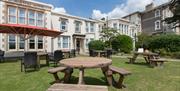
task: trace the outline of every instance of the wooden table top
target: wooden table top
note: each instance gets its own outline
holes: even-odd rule
[[[155,55],[155,56],[159,54],[155,53],[149,52],[135,52],[135,54],[148,55]]]
[[[64,59],[60,61],[60,65],[61,64],[68,67],[77,68],[98,68],[108,66],[112,64],[112,60],[111,59],[96,57],[76,57],[74,58]]]

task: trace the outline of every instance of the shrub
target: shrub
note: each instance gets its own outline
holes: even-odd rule
[[[180,51],[180,36],[178,35],[171,34],[167,34],[165,35],[160,35],[152,36],[151,39],[148,40],[147,43],[148,41],[148,46],[152,51],[160,49],[163,49],[167,52],[176,52]]]
[[[105,43],[103,41],[97,40],[93,40],[95,41],[92,41],[88,44],[89,48],[89,50],[93,49],[94,50],[104,50],[105,47]]]
[[[116,36],[116,37],[112,39],[112,43],[110,44],[112,44],[112,48],[117,51],[121,50],[120,51],[122,52],[129,53],[132,51],[133,47],[133,43],[131,37],[124,35],[120,35]]]

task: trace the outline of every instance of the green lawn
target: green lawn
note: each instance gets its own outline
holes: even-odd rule
[[[113,58],[113,65],[116,66],[128,69],[132,72],[132,75],[126,77],[125,81],[124,81],[127,86],[127,88],[123,89],[118,89],[111,87],[109,87],[109,91],[179,91],[180,89],[180,62],[169,62],[165,63],[164,68],[151,68],[146,65],[144,60],[139,60],[138,58],[137,64],[126,64],[125,62],[129,61],[127,59]],[[47,71],[48,67],[44,67],[39,70],[41,71],[30,72],[28,73],[20,72],[20,63],[19,61],[17,62],[10,62],[0,63],[0,91],[45,91],[50,85],[49,83],[53,81],[54,80],[52,75],[48,74]],[[96,85],[106,85],[106,83],[103,75],[100,69],[88,69],[90,70],[85,70],[85,80],[86,84]],[[78,77],[78,70],[74,70],[73,76],[71,80],[72,82],[70,83],[77,83]]]

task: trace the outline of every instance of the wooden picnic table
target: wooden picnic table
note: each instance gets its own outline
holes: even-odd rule
[[[98,53],[97,57],[101,57],[101,54],[106,52],[107,51],[99,50],[94,50],[94,52]]]
[[[139,55],[143,55],[145,57],[152,58],[158,56],[158,54],[157,53],[147,52],[134,52],[134,54],[132,58],[129,59],[131,60],[130,63],[134,63]],[[148,64],[149,62],[149,60],[147,59],[145,59]]]
[[[107,79],[112,79],[107,77],[109,76],[107,76],[108,74],[109,65],[110,65],[112,64],[112,60],[106,58],[94,57],[76,57],[74,58],[64,59],[60,61],[60,64],[64,65],[64,66],[72,68],[76,68],[79,69],[79,79],[78,84],[84,84],[84,70],[88,68],[101,68],[105,76],[106,77],[109,84],[110,84],[110,80]]]
[[[65,57],[69,57],[70,59],[71,55],[71,51],[69,50],[62,50],[62,51],[65,56]]]

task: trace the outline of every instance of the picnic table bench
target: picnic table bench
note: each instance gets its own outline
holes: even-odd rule
[[[91,85],[83,85],[69,84],[53,84],[53,85],[49,87],[47,91],[108,91],[108,87],[107,86],[103,86]]]
[[[54,83],[67,82],[69,82],[72,72],[73,74],[73,69],[66,67],[55,67],[57,68],[52,68],[48,70],[48,73],[53,74],[55,81],[51,82]],[[59,72],[61,72],[65,73],[64,78],[62,79],[59,78],[57,73]]]
[[[149,59],[150,61],[150,65],[153,67],[163,67],[164,62],[167,62],[167,60],[163,59]]]
[[[116,86],[117,88],[121,88],[126,87],[123,83],[123,81],[125,77],[126,76],[131,74],[131,72],[125,69],[112,66],[110,66],[109,69],[109,74],[108,75],[112,77],[112,85]],[[116,82],[113,76],[113,74],[119,74],[119,80],[117,81]]]

